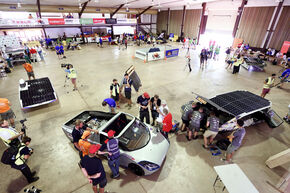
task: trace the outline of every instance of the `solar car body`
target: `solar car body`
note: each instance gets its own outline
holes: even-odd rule
[[[165,158],[169,148],[169,142],[158,130],[158,129],[140,121],[139,119],[129,114],[122,112],[116,114],[97,111],[84,111],[65,123],[62,128],[67,137],[72,141],[72,132],[75,120],[80,119],[90,128],[98,130],[99,134],[94,133],[89,137],[89,142],[93,144],[104,144],[108,137],[107,133],[110,129],[115,131],[115,137],[119,140],[120,154],[120,165],[133,171],[137,175],[149,175],[157,171],[161,166]]]
[[[243,67],[248,70],[261,71],[263,71],[265,66],[266,66],[266,63],[261,59],[257,57],[249,56],[244,56],[244,62],[242,64]]]
[[[237,119],[243,119],[245,123],[245,127],[253,125],[262,122],[266,122],[271,128],[275,128],[279,126],[283,123],[283,119],[277,115],[275,111],[271,109],[271,103],[270,101],[252,93],[247,91],[234,91],[229,93],[221,94],[209,99],[200,95],[196,94],[196,98],[199,102],[203,104],[204,108],[204,112],[205,116],[209,116],[209,111],[214,110],[216,111],[219,117],[220,121],[220,131],[229,131],[234,130],[236,123],[235,123]]]

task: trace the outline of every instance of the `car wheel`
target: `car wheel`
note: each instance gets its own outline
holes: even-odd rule
[[[144,170],[139,166],[135,164],[131,164],[133,163],[129,164],[128,168],[134,173],[138,176],[143,176],[144,174]]]

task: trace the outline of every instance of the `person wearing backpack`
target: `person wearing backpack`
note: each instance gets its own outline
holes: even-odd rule
[[[32,149],[28,147],[31,141],[31,138],[24,136],[22,140],[22,142],[19,147],[18,150],[17,154],[16,154],[14,163],[10,166],[18,171],[19,169],[26,178],[29,184],[36,181],[39,180],[39,177],[35,177],[36,172],[31,172],[30,168],[29,167],[26,163],[26,162],[29,158],[32,155],[33,151]]]
[[[9,124],[7,120],[0,120],[0,137],[7,147],[8,146],[18,146],[20,143],[20,137],[24,135],[24,133],[23,132],[19,132],[14,129],[15,128],[9,127]]]
[[[101,147],[98,153],[99,154],[103,154],[108,153],[108,164],[112,172],[111,178],[117,178],[121,175],[119,174],[120,156],[119,143],[118,139],[114,138],[115,131],[111,130],[109,130],[107,134],[109,139],[105,141],[105,142]],[[106,148],[108,152],[103,152]]]

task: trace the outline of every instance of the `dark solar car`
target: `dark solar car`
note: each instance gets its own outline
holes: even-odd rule
[[[209,99],[194,93],[197,97],[196,98],[202,105],[204,108],[204,115],[209,117],[209,112],[212,110],[216,111],[220,119],[220,131],[224,130],[227,131],[233,130],[235,126],[235,119],[243,119],[246,127],[252,125],[266,121],[271,128],[275,128],[281,125],[283,121],[271,108],[271,103],[270,101],[252,93],[247,91],[234,91],[229,93],[221,94]]]

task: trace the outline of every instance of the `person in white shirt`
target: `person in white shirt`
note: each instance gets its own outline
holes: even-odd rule
[[[41,59],[41,61],[44,61],[43,51],[41,47],[42,46],[37,45],[36,48],[37,51]]]
[[[157,124],[162,124],[164,117],[166,116],[163,111],[165,109],[167,109],[169,113],[169,109],[167,105],[166,100],[161,100],[161,105],[158,109],[157,112],[158,110],[159,115],[157,119],[156,118]]]
[[[0,137],[7,147],[8,146],[12,145],[16,145],[20,144],[22,134],[23,136],[24,134],[23,132],[19,132],[13,128],[11,127],[9,127],[9,122],[6,120],[0,120]]]

